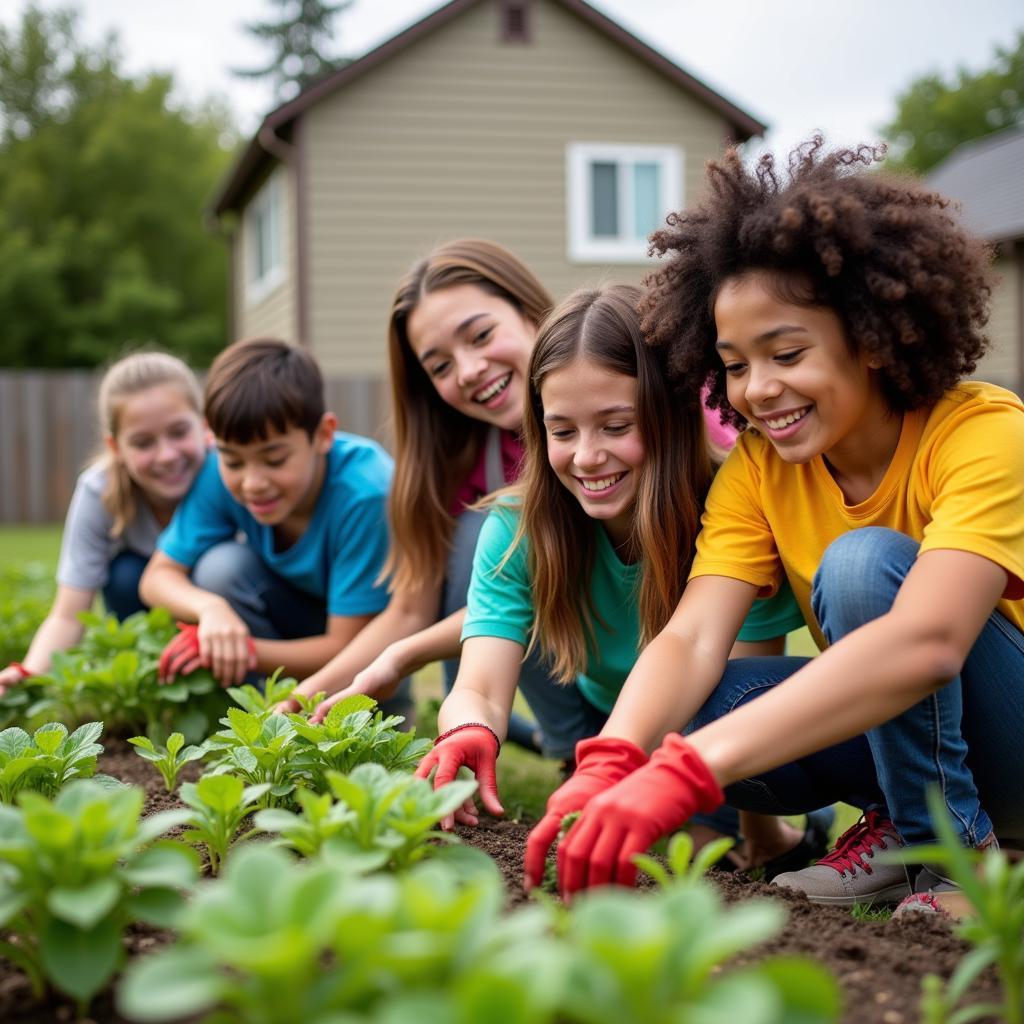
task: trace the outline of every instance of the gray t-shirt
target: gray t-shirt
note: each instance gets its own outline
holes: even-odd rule
[[[126,550],[134,552],[147,559],[152,555],[161,529],[148,505],[139,502],[134,520],[128,523],[121,536],[115,539],[111,534],[113,520],[101,501],[108,473],[103,465],[96,465],[88,468],[79,475],[66,517],[57,572],[58,585],[87,590],[100,590],[108,581],[110,564],[117,555]]]

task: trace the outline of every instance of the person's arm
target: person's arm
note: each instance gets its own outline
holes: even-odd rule
[[[344,616],[332,615],[328,617],[326,632],[322,634],[288,640],[270,639],[253,639],[256,655],[256,668],[268,674],[282,666],[285,675],[301,678],[323,668],[325,664],[345,650],[373,619],[373,615],[360,615]]]
[[[441,621],[391,644],[353,678],[351,684],[336,692],[317,707],[311,719],[315,723],[320,722],[335,704],[354,694],[364,694],[380,702],[392,697],[403,679],[428,664],[441,660],[458,656],[460,652],[460,638],[466,610],[460,609]],[[291,710],[289,700],[280,705],[280,710]]]
[[[87,611],[91,608],[95,595],[93,591],[63,586],[59,586],[51,609],[39,627],[21,664],[32,675],[46,674],[50,667],[52,654],[56,651],[63,651],[77,643],[81,638],[84,628],[78,617],[79,612]],[[23,673],[12,665],[0,670],[0,695],[8,687],[23,680]]]
[[[316,667],[297,687],[295,692],[307,698],[321,692],[330,694],[347,691],[357,675],[394,643],[422,629],[434,620],[440,600],[440,584],[411,592],[401,592],[393,594],[386,608],[370,622],[329,660]],[[282,702],[279,711],[297,710],[298,704],[293,700]],[[367,690],[368,694],[376,698],[377,694]]]
[[[1001,566],[981,556],[948,548],[921,553],[908,574],[890,611],[841,639],[769,693],[690,735],[690,742],[723,786],[836,744],[890,720],[943,686],[959,671],[1007,585],[1008,574]]]
[[[251,650],[252,642],[247,625],[224,598],[194,585],[189,578],[189,568],[157,549],[140,578],[139,591],[144,602],[151,607],[164,606],[178,619],[198,624],[199,659],[223,685],[236,685],[240,683],[248,671],[255,667]]]

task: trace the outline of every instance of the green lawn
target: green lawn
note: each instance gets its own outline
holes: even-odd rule
[[[38,561],[49,563],[56,566],[58,558],[63,524],[4,526],[0,526],[0,565]]]

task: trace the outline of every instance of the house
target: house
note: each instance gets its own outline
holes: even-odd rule
[[[587,282],[612,279],[638,282],[650,266],[645,237],[669,212],[693,201],[701,184],[705,161],[721,152],[725,143],[763,133],[764,125],[581,0],[454,0],[268,114],[218,191],[212,210],[231,240],[233,335],[273,334],[308,344],[330,377],[344,377],[358,385],[382,380],[386,372],[385,334],[394,287],[411,262],[439,241],[465,236],[491,237],[521,255],[557,297]],[[368,401],[366,387],[347,390],[351,401]]]
[[[1001,280],[993,294],[988,333],[993,345],[974,375],[1001,385],[1024,395],[1024,173],[1024,128],[1014,127],[961,145],[928,175],[928,184],[961,203],[964,222],[974,232],[996,248],[996,268]]]

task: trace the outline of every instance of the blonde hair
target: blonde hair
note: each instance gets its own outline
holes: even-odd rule
[[[530,577],[535,615],[529,650],[537,646],[548,660],[555,678],[567,684],[585,669],[597,618],[590,591],[596,547],[596,525],[558,478],[548,461],[541,389],[546,376],[583,358],[611,371],[637,379],[636,416],[646,455],[639,477],[630,547],[641,556],[637,598],[641,648],[664,627],[681,597],[693,555],[703,502],[713,474],[699,400],[673,393],[660,351],[645,345],[636,309],[641,293],[633,286],[611,285],[595,290],[582,290],[568,297],[543,323],[530,362],[527,405],[523,428],[526,453],[524,473],[514,493],[520,494],[522,513],[509,555],[524,537],[528,540]]]
[[[197,415],[202,416],[202,398],[199,384],[192,370],[179,358],[164,352],[149,351],[134,353],[119,360],[108,368],[100,384],[97,404],[101,429],[105,436],[116,438],[120,427],[120,418],[125,400],[138,393],[163,384],[177,385],[189,405]],[[118,538],[137,514],[140,490],[128,473],[123,463],[105,446],[92,460],[91,465],[106,469],[106,483],[102,497],[103,504],[113,520],[111,534]]]
[[[455,522],[450,509],[459,487],[474,466],[488,427],[483,421],[472,420],[443,401],[412,349],[407,332],[408,321],[425,294],[469,283],[507,302],[536,327],[553,305],[550,295],[529,269],[512,253],[491,241],[464,239],[442,244],[415,265],[400,283],[392,305],[388,342],[395,444],[395,473],[389,506],[392,546],[383,574],[390,575],[390,590],[416,590],[442,579]]]

